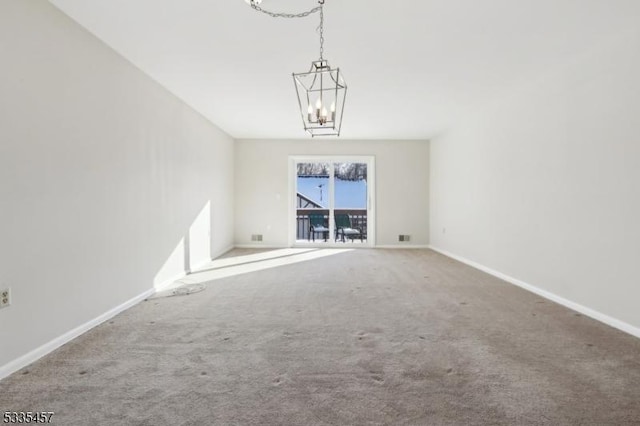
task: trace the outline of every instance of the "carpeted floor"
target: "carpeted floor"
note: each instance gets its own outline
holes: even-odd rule
[[[611,328],[429,250],[357,250],[210,281],[204,291],[190,295],[150,299],[116,317],[0,383],[0,410],[27,411],[54,411],[52,425],[592,425],[640,425],[640,340]],[[230,256],[245,255],[248,251],[234,251]]]

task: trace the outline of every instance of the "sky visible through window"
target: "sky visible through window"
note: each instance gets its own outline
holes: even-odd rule
[[[365,180],[352,181],[335,178],[335,208],[340,209],[362,209],[366,208],[367,192],[367,184]],[[328,208],[329,177],[298,177],[297,180],[297,191],[325,208]]]

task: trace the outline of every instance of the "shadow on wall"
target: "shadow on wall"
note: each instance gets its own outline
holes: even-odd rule
[[[211,203],[209,199],[206,203],[190,226],[186,234],[182,237],[155,276],[153,282],[155,290],[163,289],[190,272],[201,267],[210,262],[212,257],[211,250]]]

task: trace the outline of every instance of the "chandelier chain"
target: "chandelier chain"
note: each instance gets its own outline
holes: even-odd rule
[[[307,11],[295,14],[287,13],[278,13],[269,11],[262,8],[252,1],[250,6],[255,10],[275,18],[303,18],[322,10],[322,6],[324,2],[320,3],[321,5]]]
[[[324,16],[323,7],[326,0],[318,0],[319,5],[307,11],[295,14],[289,13],[284,13],[272,12],[264,9],[260,7],[257,3],[252,0],[250,3],[250,5],[253,9],[257,11],[265,14],[274,18],[303,18],[308,16],[314,13],[320,12],[320,24],[317,30],[320,35],[320,60],[323,61],[324,47]]]
[[[320,23],[319,27],[320,41],[320,61],[323,61],[324,45],[324,30],[323,26],[324,22],[323,3],[321,3],[320,10]]]

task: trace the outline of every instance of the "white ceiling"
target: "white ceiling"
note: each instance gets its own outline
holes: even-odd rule
[[[533,78],[603,39],[637,26],[640,15],[639,0],[325,0],[325,58],[343,71],[348,87],[342,137],[352,139],[426,139],[444,130],[456,118],[524,79]],[[308,70],[311,61],[318,58],[318,14],[302,19],[272,18],[252,10],[244,0],[49,0],[54,4],[165,87],[235,138],[305,138],[290,73]],[[316,0],[264,0],[261,7],[274,11],[299,12],[317,6]]]

